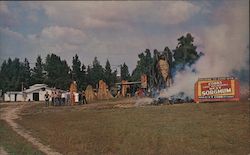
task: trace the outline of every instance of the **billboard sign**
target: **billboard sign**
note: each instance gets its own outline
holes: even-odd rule
[[[232,77],[218,77],[214,78],[199,78],[195,85],[195,94],[194,98],[196,103],[202,102],[217,101],[238,101],[239,99],[239,84],[236,78]]]

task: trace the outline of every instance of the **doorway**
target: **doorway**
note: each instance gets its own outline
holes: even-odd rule
[[[17,99],[17,94],[15,94],[15,98],[14,100],[16,103]]]
[[[33,93],[33,101],[39,101],[39,93]]]

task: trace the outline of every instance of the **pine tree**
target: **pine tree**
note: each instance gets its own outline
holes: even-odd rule
[[[21,80],[23,88],[28,88],[30,86],[31,82],[31,71],[28,60],[27,59],[26,57],[24,61],[24,63],[20,66],[22,67],[21,76],[22,77]]]
[[[54,87],[66,90],[69,89],[70,81],[71,83],[70,77],[70,73],[69,75],[70,68],[65,60],[60,60],[62,59],[58,56],[54,54],[49,55],[49,53],[46,58],[46,61],[44,69],[45,69],[46,73],[46,85],[47,83],[50,87]]]
[[[32,71],[31,76],[31,83],[34,84],[40,83],[44,83],[45,78],[44,71],[44,64],[43,64],[41,56],[39,55],[36,60],[35,66]]]
[[[153,65],[153,59],[151,55],[151,53],[149,49],[146,49],[144,53],[140,53],[138,56],[139,60],[137,61],[137,65],[135,69],[134,69],[132,73],[132,77],[131,77],[133,81],[137,81],[141,79],[140,78],[142,74],[146,74],[148,77],[151,73],[151,69]]]
[[[122,66],[121,64],[121,80],[128,80],[129,81],[130,80],[130,76],[129,72],[128,67],[124,62]]]
[[[81,80],[82,76],[81,67],[81,63],[79,59],[77,54],[73,57],[72,66],[72,73],[71,71],[72,76],[72,80],[76,81],[78,88],[79,91],[80,87],[82,87]]]
[[[20,62],[18,58],[16,58],[13,60],[12,61],[9,57],[8,61],[4,61],[1,67],[0,76],[0,84],[1,88],[4,92],[7,91],[21,91],[21,84],[23,71],[23,67],[21,62]]]
[[[21,77],[20,75],[21,71],[20,73],[21,69],[21,64],[18,58],[16,58],[10,63],[10,67],[9,72],[11,73],[10,76],[11,76],[9,86],[10,84],[10,89],[13,90],[19,90],[20,92],[21,88],[21,79],[20,81]]]
[[[107,60],[106,63],[105,67],[104,76],[106,78],[104,78],[107,85],[110,86],[112,84],[114,84],[114,80],[112,76],[112,72],[111,67],[109,60]]]
[[[99,80],[103,80],[104,78],[104,70],[102,66],[101,66],[99,61],[98,60],[96,56],[93,61],[93,66],[92,70],[93,76],[93,82],[94,84],[98,84]]]
[[[175,70],[182,70],[184,69],[186,65],[190,66],[196,62],[200,57],[202,54],[203,53],[198,54],[198,53],[196,50],[197,47],[193,45],[194,39],[190,33],[187,33],[186,37],[182,36],[179,38],[178,39],[178,43],[176,48],[174,51],[174,56],[173,54],[174,60],[175,60],[173,64],[175,68]]]
[[[87,83],[93,86],[94,88],[95,86],[95,82],[94,84],[93,75],[92,77],[93,73],[92,69],[90,65],[88,65],[87,70],[86,79]]]
[[[10,90],[9,83],[11,76],[10,78],[10,74],[8,70],[10,69],[9,62],[10,61],[12,60],[10,58],[8,61],[8,64],[6,60],[5,59],[1,66],[0,77],[0,89],[4,91],[2,92],[7,92],[5,91]]]

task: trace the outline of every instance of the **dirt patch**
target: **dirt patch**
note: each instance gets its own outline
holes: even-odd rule
[[[51,155],[59,155],[61,154],[57,152],[52,149],[48,146],[45,145],[41,143],[35,138],[27,131],[25,130],[19,125],[15,122],[15,120],[20,118],[19,113],[20,115],[20,111],[24,108],[31,106],[32,105],[22,104],[18,104],[14,105],[11,105],[7,107],[3,108],[1,108],[1,119],[5,120],[11,127],[16,133],[23,137],[28,141],[38,148],[38,149],[46,154]],[[1,151],[0,154],[2,154]]]

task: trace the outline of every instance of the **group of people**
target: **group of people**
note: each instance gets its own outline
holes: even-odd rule
[[[47,93],[49,92],[47,91],[44,96],[45,98],[45,105],[48,106],[58,106],[69,105],[73,105],[77,104],[75,103],[76,99],[75,101],[76,95],[74,93],[70,92],[63,93],[59,91],[52,91],[52,93],[51,94]],[[83,104],[87,104],[86,95],[85,97],[85,92],[83,91],[84,92],[79,92],[78,95],[78,103],[79,105]]]

